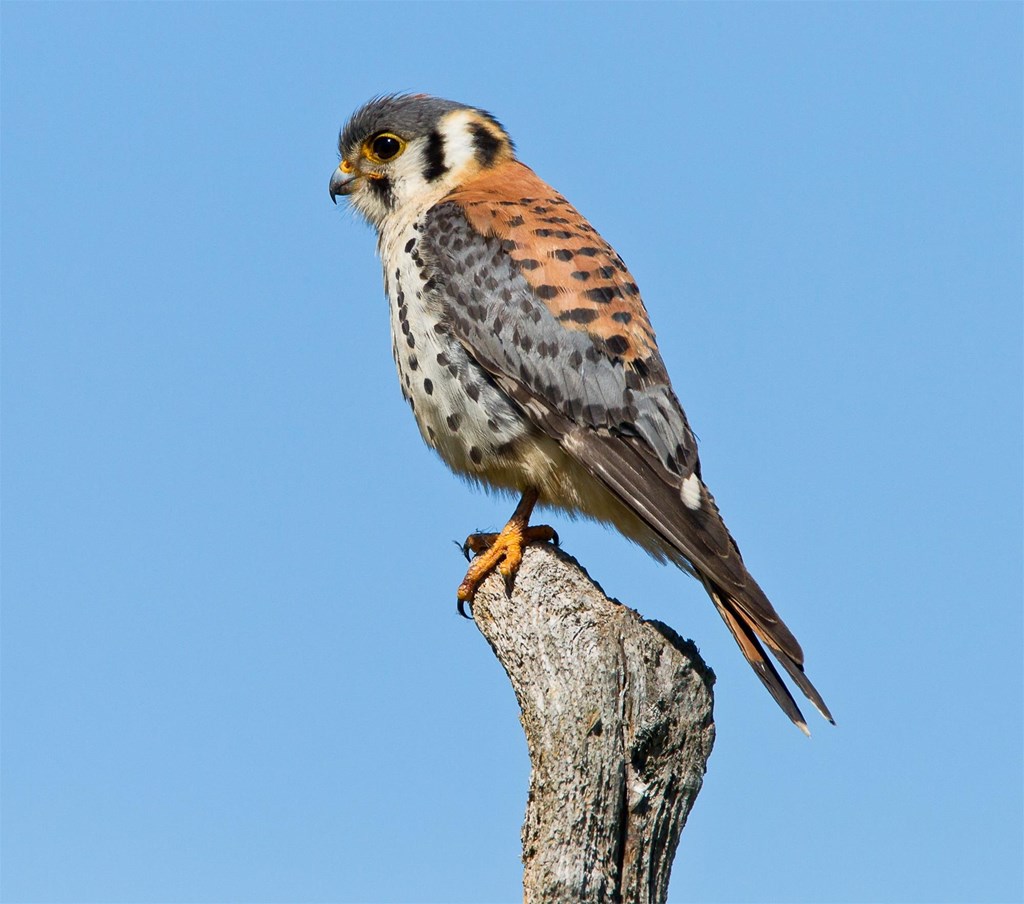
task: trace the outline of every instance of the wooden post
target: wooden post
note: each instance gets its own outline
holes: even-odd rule
[[[523,829],[524,899],[527,904],[559,902],[665,902],[675,850],[688,814],[700,790],[714,739],[712,684],[715,678],[692,645],[658,622],[645,621],[631,609],[608,598],[572,558],[544,543],[528,547],[510,596],[500,576],[491,575],[477,593],[472,609],[476,623],[508,674],[520,705],[532,766],[528,805]]]

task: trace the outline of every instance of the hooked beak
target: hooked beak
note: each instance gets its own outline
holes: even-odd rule
[[[354,188],[354,183],[358,175],[353,166],[346,161],[342,161],[332,175],[329,185],[329,191],[332,201],[336,204],[338,195],[346,195],[352,192]]]

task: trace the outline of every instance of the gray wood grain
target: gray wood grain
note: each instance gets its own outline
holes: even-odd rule
[[[686,818],[700,790],[714,739],[712,674],[693,645],[662,624],[642,619],[635,611],[607,597],[572,558],[542,543],[528,547],[510,595],[500,575],[491,575],[478,591],[472,608],[476,623],[508,674],[518,699],[533,769],[523,830],[524,894],[525,902],[665,902],[673,859]]]

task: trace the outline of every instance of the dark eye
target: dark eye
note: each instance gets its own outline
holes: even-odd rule
[[[395,157],[402,149],[402,143],[400,139],[393,135],[389,134],[381,134],[371,140],[370,149],[374,157],[382,161],[386,161]]]

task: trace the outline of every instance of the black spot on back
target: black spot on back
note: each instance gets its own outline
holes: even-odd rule
[[[605,286],[587,290],[584,295],[592,300],[601,303],[608,303],[622,294],[616,286]]]
[[[605,340],[606,347],[614,355],[620,355],[626,352],[630,347],[629,342],[625,336],[619,335],[614,335]]]
[[[562,321],[571,321],[576,323],[585,324],[589,323],[596,319],[599,313],[593,309],[577,308],[562,312],[557,318]]]

